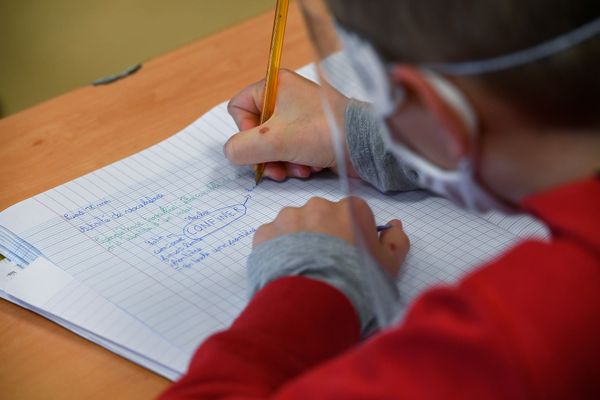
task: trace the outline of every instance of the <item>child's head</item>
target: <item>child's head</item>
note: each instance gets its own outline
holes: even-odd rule
[[[444,91],[417,66],[430,63],[454,63],[492,58],[530,48],[572,31],[600,17],[600,3],[595,0],[494,0],[485,2],[470,0],[326,0],[338,24],[345,30],[358,34],[376,49],[383,61],[395,64],[389,72],[391,84],[406,89],[407,97],[387,119],[390,135],[444,170],[457,170],[465,154],[472,157],[475,180],[495,197],[514,203],[526,194],[589,174],[600,165],[600,115],[597,98],[600,94],[600,35],[596,35],[567,49],[533,62],[491,73],[445,78],[457,87],[478,117],[477,135],[474,139],[461,116],[440,93]]]

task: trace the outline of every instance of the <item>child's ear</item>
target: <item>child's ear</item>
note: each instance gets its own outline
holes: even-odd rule
[[[407,102],[392,118],[392,124],[403,125],[403,120],[410,125],[398,128],[407,132],[410,137],[405,138],[415,149],[440,166],[450,169],[456,167],[460,159],[471,152],[473,141],[474,122],[465,117],[464,112],[459,111],[456,97],[461,95],[451,88],[443,81],[439,80],[434,76],[428,76],[427,73],[406,65],[400,65],[393,68],[391,72],[391,77],[394,83],[405,88]]]

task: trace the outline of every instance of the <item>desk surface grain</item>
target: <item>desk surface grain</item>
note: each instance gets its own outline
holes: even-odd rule
[[[127,78],[106,86],[80,88],[0,121],[0,211],[22,200],[130,155],[160,141],[182,129],[218,103],[230,97],[244,86],[262,78],[266,69],[273,14],[268,13],[147,62],[139,72]],[[169,385],[167,380],[92,343],[35,314],[0,299],[0,397],[14,399],[129,399],[154,397]],[[292,6],[289,17],[282,66],[296,69],[311,60],[311,50],[299,11]]]

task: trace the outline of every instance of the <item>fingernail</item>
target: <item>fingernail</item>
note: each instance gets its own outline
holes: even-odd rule
[[[302,178],[306,178],[310,176],[310,172],[303,168],[299,167],[297,173],[298,171],[298,176],[300,176]]]
[[[308,175],[304,168],[300,166],[294,165],[291,168],[291,173],[292,173],[294,177],[300,178],[304,178],[308,177]]]

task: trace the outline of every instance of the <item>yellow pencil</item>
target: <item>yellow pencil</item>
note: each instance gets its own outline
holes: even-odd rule
[[[268,66],[266,75],[260,124],[266,122],[272,115],[274,111],[276,100],[278,81],[278,77],[281,60],[282,49],[285,29],[288,11],[289,0],[277,0],[271,42]],[[265,168],[265,164],[257,164],[255,168],[255,181],[257,185],[262,179]]]

